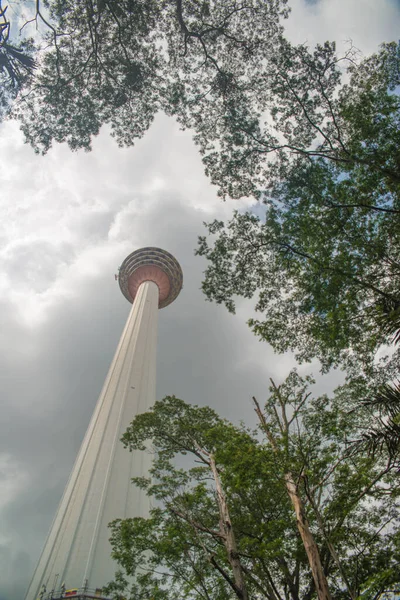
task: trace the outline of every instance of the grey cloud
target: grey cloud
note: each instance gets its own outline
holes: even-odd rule
[[[45,291],[56,278],[59,264],[63,262],[69,262],[73,256],[73,249],[71,245],[63,243],[60,245],[39,240],[23,242],[14,246],[3,262],[3,272],[7,273],[10,283],[15,290],[29,290],[29,293],[33,293]]]

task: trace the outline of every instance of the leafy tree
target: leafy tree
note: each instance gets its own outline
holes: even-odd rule
[[[306,49],[287,47],[287,52],[275,55],[280,74],[272,86],[275,126],[282,138],[274,145],[268,137],[269,125],[258,125],[253,134],[244,124],[242,142],[237,144],[226,133],[221,152],[214,154],[211,172],[222,161],[227,169],[225,191],[234,195],[259,192],[266,205],[264,217],[236,213],[230,223],[215,222],[208,225],[209,233],[218,235],[212,246],[201,236],[198,252],[210,261],[203,286],[207,298],[226,305],[233,312],[235,295],[250,298],[258,294],[256,310],[265,314],[264,318],[249,321],[255,333],[272,344],[276,351],[295,350],[299,360],[310,360],[317,355],[325,370],[338,365],[372,367],[377,348],[399,338],[400,288],[399,232],[400,210],[399,124],[400,100],[397,91],[400,80],[400,44],[385,44],[378,53],[349,68],[350,81],[338,88],[339,76],[333,46],[320,47],[311,58]]]
[[[332,597],[337,599],[362,596],[371,600],[400,581],[397,566],[399,557],[398,478],[380,455],[369,456],[354,452],[352,443],[369,416],[361,410],[350,419],[344,404],[352,409],[351,390],[344,386],[331,401],[325,397],[312,399],[306,388],[312,380],[304,380],[293,371],[281,386],[272,385],[265,410],[258,409],[262,425],[258,432],[235,426],[219,417],[211,408],[193,407],[174,397],[167,397],[149,412],[136,417],[123,439],[131,451],[153,451],[154,461],[150,479],[136,479],[134,483],[145,489],[154,502],[149,519],[137,518],[114,522],[111,527],[114,557],[123,569],[108,589],[109,593],[135,598],[221,598],[242,597],[243,589],[252,598],[304,600],[316,597],[316,587],[299,531],[304,516],[319,551],[322,566]],[[287,490],[288,472],[294,494],[301,499],[303,516],[296,516]],[[232,557],[240,567],[244,582],[241,587],[236,585]],[[227,530],[234,536],[236,550],[232,553],[227,544]],[[221,518],[221,496],[228,512]],[[125,579],[134,576],[134,583],[129,585]]]
[[[294,46],[282,37],[281,18],[287,16],[286,0],[237,2],[180,0],[156,2],[100,0],[96,3],[52,0],[48,3],[53,24],[48,36],[48,50],[43,54],[41,71],[16,110],[28,140],[39,150],[47,151],[53,140],[68,142],[72,148],[90,148],[90,140],[103,123],[109,123],[120,144],[131,144],[146,131],[158,109],[174,115],[182,125],[193,130],[209,175],[223,196],[259,195],[273,183],[285,179],[297,162],[315,157],[323,158],[372,182],[384,180],[398,186],[398,97],[393,92],[399,82],[399,46],[395,43],[383,45],[381,51],[356,65],[356,54],[352,48],[342,57],[337,57],[334,43],[319,44],[313,52],[303,45]],[[341,86],[342,71],[347,65],[351,79],[349,85]]]
[[[218,220],[207,225],[208,231],[213,236],[211,244],[204,235],[199,238],[198,254],[206,257],[209,262],[202,287],[207,299],[224,303],[230,312],[235,312],[235,297],[258,298],[254,309],[263,314],[262,318],[248,320],[250,327],[262,339],[269,342],[277,352],[294,350],[299,361],[308,361],[317,356],[324,371],[333,366],[344,365],[348,368],[372,368],[376,352],[382,345],[391,343],[397,322],[388,320],[387,312],[398,311],[400,304],[399,217],[390,213],[367,210],[360,208],[332,209],[328,203],[333,197],[308,194],[304,189],[304,196],[291,199],[287,197],[286,202],[268,206],[264,218],[249,213],[241,214],[237,212],[226,225]],[[322,187],[330,183],[320,179],[313,166],[313,185]],[[398,365],[397,351],[392,359]]]
[[[304,501],[298,487],[289,464],[284,475],[285,486],[295,512],[298,528],[309,562],[317,595],[320,600],[332,600],[326,576],[322,564],[318,547],[311,531],[305,509]],[[266,435],[271,447],[277,456],[280,457],[281,451],[279,441],[283,441],[283,448],[287,464],[289,457],[289,442],[290,426],[296,419],[307,398],[300,393],[300,399],[296,406],[290,419],[287,413],[287,399],[282,395],[281,390],[273,384],[275,393],[281,409],[281,417],[279,417],[275,405],[269,407],[269,422],[263,413],[257,400],[253,398],[262,429]],[[274,432],[271,422],[279,427],[278,439]]]
[[[31,39],[20,40],[18,44],[11,42],[10,34],[11,24],[7,14],[7,5],[3,8],[0,1],[0,120],[9,110],[11,101],[16,98],[18,93],[24,85],[31,81],[32,76],[35,63],[32,54],[34,49],[34,45]]]
[[[201,2],[194,0],[121,0],[77,1],[52,0],[48,3],[52,27],[48,35],[48,48],[43,54],[35,83],[17,105],[14,114],[21,118],[23,131],[36,149],[46,151],[53,141],[67,141],[71,148],[90,148],[91,137],[97,134],[102,124],[109,123],[119,143],[129,145],[146,131],[157,111],[164,110],[169,114],[179,114],[183,122],[188,110],[212,99],[215,115],[224,112],[225,97],[229,92],[252,85],[247,76],[256,70],[260,60],[272,54],[282,31],[279,19],[287,15],[286,0],[264,0]]]

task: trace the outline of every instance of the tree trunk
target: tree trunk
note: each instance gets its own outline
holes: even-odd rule
[[[285,475],[285,482],[288,493],[296,514],[298,530],[301,536],[310,566],[315,584],[317,593],[319,600],[332,600],[329,590],[327,581],[323,570],[317,545],[309,528],[309,524],[305,512],[302,500],[296,485],[290,472]]]
[[[322,516],[317,507],[311,495],[312,494],[308,492],[306,487],[306,493],[312,507],[316,516],[320,529],[324,537],[329,551],[334,561],[347,588],[347,590],[352,600],[356,600],[357,595],[352,589],[349,581],[340,561],[340,560],[335,548],[331,542],[325,528]]]
[[[289,471],[284,476],[287,491],[295,511],[297,521],[297,525],[308,559],[319,600],[332,600],[321,561],[317,545],[310,530],[303,503],[292,475]],[[253,401],[255,405],[255,411],[271,445],[275,453],[279,454],[279,449],[275,439],[270,430],[268,424],[257,400],[253,396]],[[283,433],[287,436],[289,435],[289,425],[283,408],[284,428],[280,425],[278,416],[276,417]],[[271,380],[275,390],[279,391],[272,380]]]
[[[242,600],[248,600],[248,596],[244,576],[237,549],[235,537],[229,514],[228,508],[215,462],[214,457],[210,453],[209,459],[215,482],[220,516],[220,526],[221,534],[223,534],[229,562],[231,566],[237,595]]]

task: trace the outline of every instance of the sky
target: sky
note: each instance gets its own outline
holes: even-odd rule
[[[159,246],[174,254],[183,268],[184,287],[176,302],[161,311],[159,320],[157,398],[172,394],[194,404],[211,405],[228,418],[255,422],[250,400],[254,394],[261,402],[267,395],[270,376],[280,382],[295,363],[290,355],[279,356],[254,337],[244,322],[251,316],[251,302],[239,302],[236,316],[228,314],[224,307],[206,302],[200,290],[204,262],[193,254],[198,235],[204,234],[203,221],[228,218],[235,208],[248,208],[249,202],[222,202],[204,175],[200,158],[188,132],[181,132],[173,120],[159,114],[147,135],[132,148],[119,149],[105,128],[95,140],[92,153],[71,153],[66,146],[56,146],[44,157],[36,156],[24,142],[16,123],[8,122],[0,125],[1,194],[0,199],[0,402],[0,600],[22,600],[99,393],[130,308],[113,276],[127,254],[143,246]],[[292,14],[286,25],[290,40],[312,44],[334,38],[340,51],[350,41],[366,55],[376,50],[381,42],[397,39],[400,28],[400,3],[394,0],[292,0]],[[334,372],[318,382],[319,391],[331,390],[340,377]],[[318,371],[317,365],[300,367],[301,372]]]

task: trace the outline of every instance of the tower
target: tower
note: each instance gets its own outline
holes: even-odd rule
[[[148,515],[149,504],[144,492],[131,485],[131,477],[147,475],[151,459],[144,453],[131,453],[124,449],[119,440],[136,414],[147,411],[155,402],[157,325],[158,309],[167,306],[178,296],[182,286],[182,271],[176,259],[164,250],[150,247],[135,251],[124,260],[119,271],[119,284],[122,292],[132,306],[111,366],[45,544],[26,596],[26,600],[62,598],[65,593],[76,598],[101,597],[101,588],[114,577],[116,565],[111,558],[108,523],[114,519]]]

